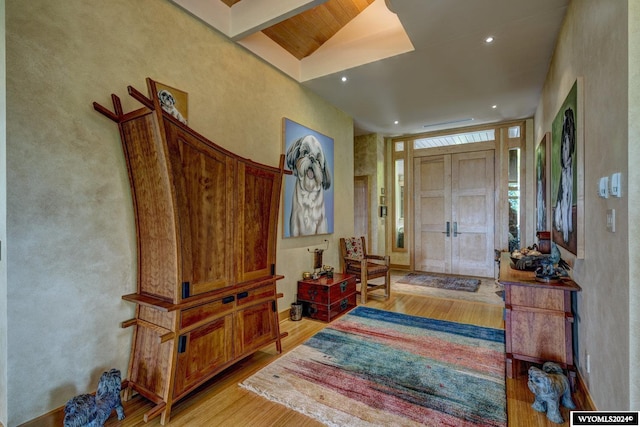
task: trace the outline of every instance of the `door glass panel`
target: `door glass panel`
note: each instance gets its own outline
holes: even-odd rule
[[[404,197],[405,186],[404,159],[396,159],[394,166],[394,243],[394,247],[401,249],[405,248],[404,229],[405,204]]]
[[[520,195],[521,186],[520,167],[520,148],[509,149],[508,197],[509,209],[509,250],[512,251],[520,248],[521,237],[520,216],[520,208],[521,204]]]

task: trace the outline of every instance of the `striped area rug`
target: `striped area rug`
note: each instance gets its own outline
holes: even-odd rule
[[[504,331],[500,330],[412,316],[359,306],[348,314],[330,324],[307,341],[248,378],[240,385],[268,399],[282,404],[330,426],[506,426],[506,406],[504,348]]]

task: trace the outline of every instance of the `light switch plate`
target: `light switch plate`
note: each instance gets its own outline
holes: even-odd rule
[[[607,230],[611,232],[615,232],[615,209],[608,209],[607,212]]]
[[[612,196],[617,197],[622,197],[621,178],[621,173],[618,172],[611,175],[610,184],[610,192]]]

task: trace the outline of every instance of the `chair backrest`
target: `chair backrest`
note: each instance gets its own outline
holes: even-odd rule
[[[366,256],[365,248],[364,237],[351,237],[342,239],[340,240],[344,242],[343,245],[344,256],[349,258],[362,259]]]

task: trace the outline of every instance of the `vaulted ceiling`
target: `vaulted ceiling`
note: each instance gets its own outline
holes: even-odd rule
[[[537,106],[557,37],[569,0],[171,0],[355,118],[355,135],[375,132],[387,135],[409,134],[532,117]],[[495,38],[491,44],[484,41],[489,35]]]

